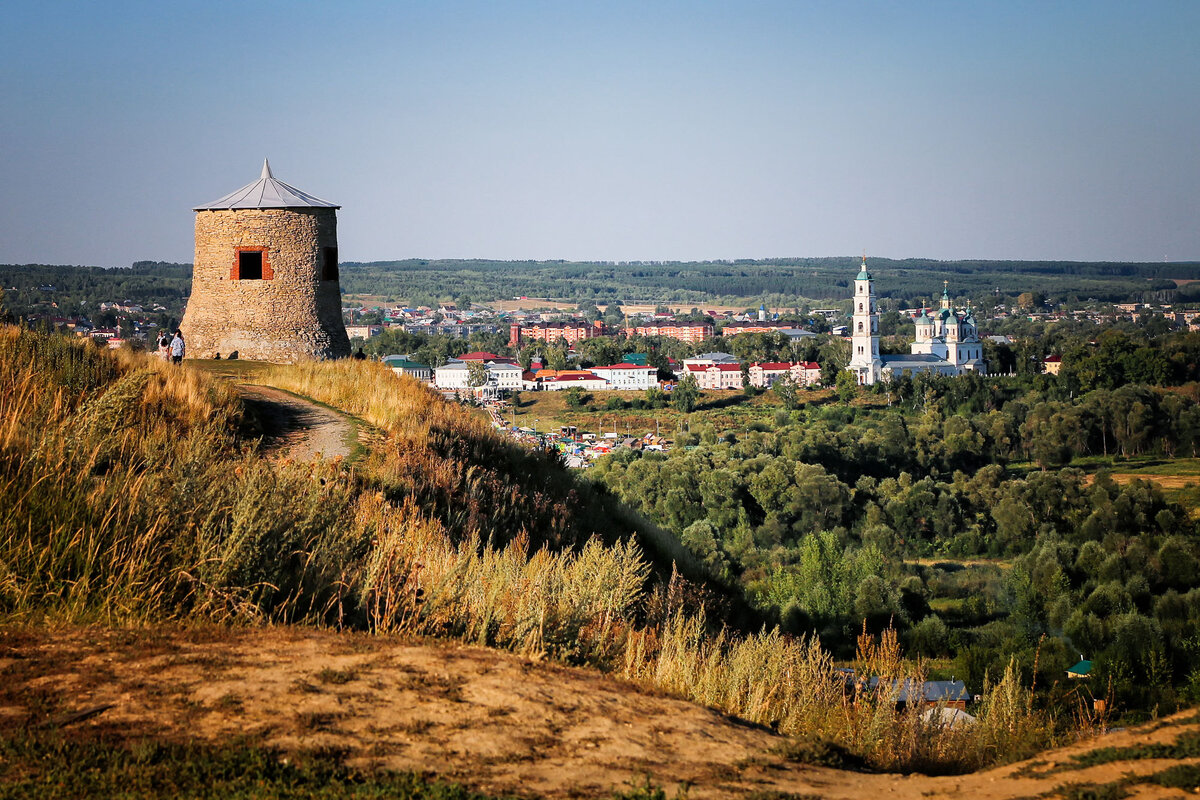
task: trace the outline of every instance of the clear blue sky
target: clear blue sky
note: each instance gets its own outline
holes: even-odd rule
[[[140,259],[191,261],[193,207],[255,180],[266,155],[279,179],[339,204],[340,246],[343,260],[458,257],[647,260],[871,254],[892,257],[1148,260],[1200,260],[1200,1],[1176,2],[968,2],[497,2],[57,2],[8,0],[0,29],[0,261],[124,265]]]

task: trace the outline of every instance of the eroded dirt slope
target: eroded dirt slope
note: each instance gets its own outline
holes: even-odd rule
[[[854,773],[794,763],[779,754],[785,740],[771,732],[693,704],[640,689],[590,670],[562,667],[483,648],[296,628],[107,630],[98,628],[40,629],[0,627],[0,731],[7,736],[27,725],[58,724],[80,736],[101,732],[115,737],[219,740],[245,734],[290,752],[329,746],[346,749],[357,766],[427,771],[480,789],[559,797],[601,797],[647,775],[670,792],[687,782],[691,798],[733,798],[760,791],[831,798],[1016,798],[1063,795],[1062,787],[1072,783],[1108,784],[1129,775],[1148,775],[1185,760],[1127,759],[1080,769],[1072,758],[1093,748],[1169,743],[1200,729],[1193,715],[1109,735],[1021,763],[966,776],[938,778]],[[1136,783],[1127,789],[1140,797],[1180,797],[1180,790]]]

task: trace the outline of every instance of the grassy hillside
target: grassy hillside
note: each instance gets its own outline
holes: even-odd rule
[[[193,370],[10,328],[0,336],[0,508],[0,615],[8,624],[48,621],[129,624],[168,619],[337,626],[369,631],[442,636],[593,666],[804,738],[833,741],[879,768],[957,771],[1021,755],[1065,732],[1035,708],[1011,667],[986,688],[976,727],[949,729],[896,706],[897,684],[850,692],[821,643],[769,631],[740,635],[711,624],[693,588],[676,579],[656,582],[647,544],[661,563],[672,544],[637,535],[615,515],[624,512],[545,458],[517,450],[464,411],[374,365],[349,362],[282,368],[269,380],[353,413],[382,430],[382,441],[359,463],[271,461],[258,454],[233,389]],[[859,639],[857,674],[919,679],[925,667],[902,658],[894,634]]]

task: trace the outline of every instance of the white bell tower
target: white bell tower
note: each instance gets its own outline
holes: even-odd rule
[[[864,254],[860,272],[856,275],[853,299],[852,328],[852,342],[851,359],[847,368],[854,373],[860,385],[872,385],[880,379],[882,366],[879,349],[879,317],[876,299],[873,289],[872,275],[868,272]]]

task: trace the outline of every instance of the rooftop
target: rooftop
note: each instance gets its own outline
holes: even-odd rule
[[[292,208],[328,208],[337,209],[341,206],[320,199],[274,178],[268,162],[265,158],[259,179],[212,202],[194,207],[194,211],[209,210]]]

